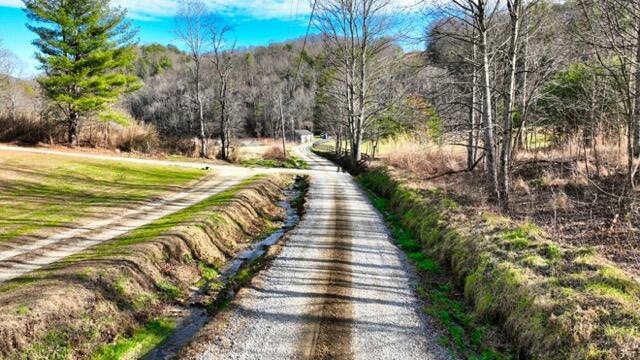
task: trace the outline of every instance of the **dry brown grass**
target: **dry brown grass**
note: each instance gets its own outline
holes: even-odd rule
[[[158,150],[160,146],[160,141],[158,133],[156,129],[153,125],[139,122],[133,122],[114,135],[115,139],[113,141],[115,147],[122,151],[131,152],[135,152],[133,151],[148,153]]]
[[[551,161],[573,161],[578,163],[579,170],[588,175],[597,174],[601,176],[607,176],[612,173],[618,171],[624,171],[627,165],[627,155],[625,145],[620,139],[602,136],[596,137],[593,141],[593,145],[585,149],[584,143],[581,137],[576,135],[568,138],[559,146],[537,149],[529,151],[525,150],[517,152],[517,161],[538,161],[542,160]],[[587,159],[585,162],[585,153]]]
[[[60,123],[44,118],[40,118],[32,114],[20,114],[14,118],[7,114],[0,114],[0,141],[7,142],[15,142],[27,144],[35,144],[44,142],[48,143],[64,141],[65,135],[65,129]]]
[[[383,162],[396,168],[418,174],[423,177],[427,177],[432,176],[450,171],[455,171],[463,169],[465,165],[465,157],[464,150],[453,146],[439,146],[428,142],[420,141],[418,136],[402,135],[383,141],[380,146],[380,157]]]
[[[284,153],[282,147],[274,146],[269,146],[263,155],[264,159],[284,160],[286,158]]]
[[[244,145],[237,146],[238,163],[244,160],[257,159],[284,160],[282,148],[282,141],[277,139],[266,139],[243,139]],[[294,143],[288,142],[286,145],[288,150],[290,150],[297,145]]]
[[[83,122],[79,129],[79,145],[90,147],[133,152],[151,153],[160,150],[161,143],[158,132],[153,125],[132,120],[126,125],[122,125],[111,122],[104,122],[90,119]],[[53,120],[31,114],[19,114],[16,118],[0,113],[0,141],[7,142],[15,142],[34,145],[39,143],[54,144],[65,144],[67,140],[67,134],[66,123],[61,120]]]

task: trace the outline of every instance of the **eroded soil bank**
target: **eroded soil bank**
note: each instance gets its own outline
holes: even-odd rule
[[[246,249],[257,238],[278,228],[284,216],[282,208],[276,203],[284,197],[283,191],[293,180],[291,176],[272,176],[251,178],[234,187],[170,216],[133,231],[118,239],[88,250],[41,270],[0,285],[0,357],[7,358],[86,358],[93,356],[112,357],[128,350],[127,346],[103,348],[104,344],[118,344],[130,337],[143,336],[138,353],[128,354],[134,357],[144,354],[153,343],[162,339],[162,333],[170,332],[175,324],[162,318],[177,304],[188,304],[197,288],[218,277],[222,268],[239,253]]]

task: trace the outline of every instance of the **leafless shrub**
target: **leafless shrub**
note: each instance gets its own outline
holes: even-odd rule
[[[7,114],[0,114],[0,141],[7,142],[15,142],[27,144],[34,144],[48,142],[56,142],[64,139],[65,130],[63,126],[56,122],[38,118],[34,115],[22,114],[15,116],[11,116]]]
[[[130,152],[134,152],[134,151],[147,153],[152,152],[158,149],[160,145],[160,140],[157,131],[153,125],[149,124],[134,122],[124,128],[114,136],[116,137],[114,143],[116,148],[122,151]]]
[[[263,156],[265,159],[269,159],[280,160],[285,159],[285,155],[281,146],[270,146],[265,152]]]

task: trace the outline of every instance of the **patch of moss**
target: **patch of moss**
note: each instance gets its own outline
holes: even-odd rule
[[[525,257],[520,261],[526,266],[531,267],[541,268],[546,267],[549,265],[546,259],[538,255],[529,255]]]
[[[16,307],[16,313],[19,315],[25,315],[29,313],[30,311],[29,307],[23,304],[21,304]]]
[[[166,299],[170,301],[175,301],[183,297],[183,293],[178,287],[166,280],[162,278],[156,285],[162,296]]]
[[[200,271],[201,276],[204,280],[209,281],[213,280],[219,276],[219,271],[214,267],[210,266],[205,263],[201,261],[198,262],[198,267]]]
[[[130,336],[117,339],[115,343],[101,347],[91,358],[95,360],[120,359],[132,359],[141,357],[163,341],[172,333],[176,326],[175,320],[167,318],[159,318],[148,322],[142,327],[135,330]]]
[[[586,290],[600,296],[602,296],[614,301],[622,303],[638,303],[637,298],[636,298],[621,290],[606,283],[591,283],[586,286]]]
[[[530,187],[535,188],[541,189],[547,187],[548,185],[543,178],[537,178],[529,181],[528,184]]]

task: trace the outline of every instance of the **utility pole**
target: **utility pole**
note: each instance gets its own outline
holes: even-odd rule
[[[284,158],[287,159],[286,144],[286,143],[285,122],[283,108],[282,99],[282,95],[280,92],[278,97],[279,101],[279,107],[281,124],[282,136],[282,145]]]

